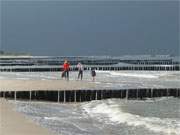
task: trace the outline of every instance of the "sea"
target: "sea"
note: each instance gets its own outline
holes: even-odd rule
[[[164,98],[148,99],[144,101],[138,100],[132,100],[114,99],[102,100],[80,103],[73,103],[63,104],[55,103],[33,102],[26,102],[20,101],[14,102],[10,101],[16,106],[15,110],[24,114],[42,126],[49,129],[56,135],[179,135],[180,131],[180,99],[170,97],[168,98],[166,97]]]
[[[11,100],[8,101],[13,104],[14,104],[15,108],[13,109],[19,112],[25,114],[25,116],[34,121],[41,126],[47,128],[56,135],[180,135],[180,98],[168,97],[163,97],[159,98],[140,100],[112,99],[98,100],[80,103],[61,103],[18,101],[14,102]],[[96,71],[97,74],[95,82],[93,82],[90,75],[90,71],[85,71],[83,81],[88,82],[96,83],[99,88],[125,89],[130,88],[180,88],[180,71]],[[61,80],[61,72],[0,72],[0,79],[8,79],[31,80]],[[70,80],[81,81],[77,79],[77,72],[70,72]]]

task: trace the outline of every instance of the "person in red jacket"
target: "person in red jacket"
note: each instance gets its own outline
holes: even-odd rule
[[[67,60],[65,60],[63,66],[63,71],[64,69],[63,74],[65,75],[63,75],[68,81],[69,79],[69,73],[70,65]]]

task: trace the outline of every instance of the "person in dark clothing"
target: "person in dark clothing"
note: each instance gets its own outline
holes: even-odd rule
[[[80,77],[82,81],[83,75],[83,69],[84,71],[83,65],[79,62],[77,66],[79,72],[78,75],[78,80]]]
[[[94,82],[95,80],[96,72],[94,68],[91,68],[91,75],[93,79]]]

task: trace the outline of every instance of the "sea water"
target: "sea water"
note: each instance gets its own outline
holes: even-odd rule
[[[159,98],[143,100],[131,100],[115,99],[101,100],[82,103],[72,103],[62,104],[56,103],[34,102],[29,102],[19,101],[15,103],[11,102],[16,105],[16,111],[23,113],[28,117],[32,119],[39,124],[47,128],[57,135],[179,135],[180,131],[180,99],[171,97],[165,97],[163,98]]]
[[[25,114],[28,118],[32,119],[37,123],[44,127],[49,129],[56,135],[180,135],[180,99],[171,97],[164,97],[162,98],[158,98],[143,100],[130,100],[118,99],[98,100],[89,102],[79,103],[68,103],[64,104],[60,103],[34,102],[17,101],[17,102],[9,101],[16,106],[15,110]],[[95,82],[93,82],[89,71],[85,71],[83,81],[88,82],[96,83],[99,88],[123,89],[128,88],[169,88],[167,87],[176,88],[174,87],[180,88],[180,72],[178,71],[107,71],[97,71],[96,70],[97,74]],[[0,72],[0,79],[11,79],[34,80],[61,80],[61,72],[15,72],[17,73],[9,72]],[[70,72],[70,80],[78,81],[77,78],[77,72]]]

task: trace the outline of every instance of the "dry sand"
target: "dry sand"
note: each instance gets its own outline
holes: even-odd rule
[[[35,124],[33,121],[25,117],[24,115],[14,111],[13,109],[14,107],[4,99],[1,99],[0,97],[0,135],[52,135],[52,133],[46,129],[42,127],[40,127],[40,125]]]
[[[38,90],[81,90],[86,89],[84,90],[91,89],[95,89],[96,86],[95,83],[91,82],[79,81],[75,81],[57,80],[0,80],[0,91],[21,91]]]

